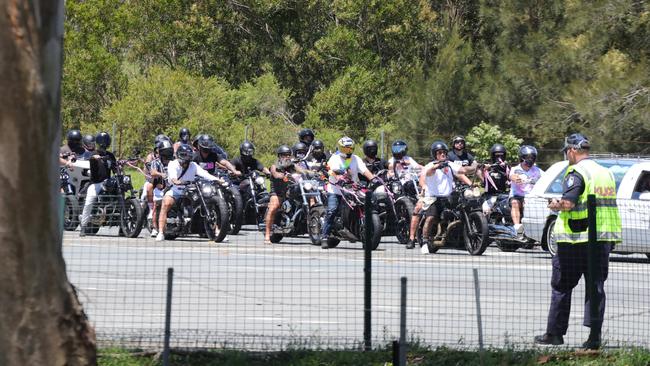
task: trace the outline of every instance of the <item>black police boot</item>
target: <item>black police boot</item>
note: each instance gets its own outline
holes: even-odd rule
[[[412,240],[412,239],[408,241],[406,245],[406,249],[414,249],[415,245],[415,240]]]
[[[533,341],[537,344],[544,345],[561,345],[564,343],[563,338],[563,336],[559,335],[554,335],[546,333],[544,334],[539,336],[535,336]]]
[[[601,340],[600,333],[595,333],[597,334],[591,335],[591,333],[587,341],[583,343],[583,348],[587,350],[598,350],[601,346]]]

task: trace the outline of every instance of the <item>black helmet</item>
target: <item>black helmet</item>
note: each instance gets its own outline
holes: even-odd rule
[[[431,157],[433,160],[437,160],[437,152],[442,150],[443,151],[448,152],[449,150],[447,144],[442,141],[439,140],[432,143],[430,150]]]
[[[179,134],[179,138],[182,143],[188,144],[190,140],[190,132],[188,128],[183,127],[183,128],[180,129]]]
[[[252,158],[254,154],[255,150],[255,146],[249,141],[244,141],[240,146],[239,150],[242,157],[248,157]]]
[[[282,145],[277,148],[276,153],[278,156],[279,157],[281,155],[291,155],[292,152],[290,147],[286,145]]]
[[[408,146],[406,142],[402,140],[398,140],[392,143],[391,150],[392,154],[395,159],[400,159],[404,157],[408,152]]]
[[[375,158],[377,155],[378,149],[378,145],[376,141],[372,140],[366,140],[362,146],[364,154],[369,157]]]
[[[505,146],[501,144],[497,143],[490,148],[490,157],[491,155],[492,162],[498,162],[499,158],[503,161],[505,161],[507,153]]]
[[[317,157],[321,157],[323,156],[325,152],[325,148],[324,143],[320,140],[314,140],[311,145],[312,150],[312,154]]]
[[[185,163],[190,162],[193,158],[194,153],[192,148],[187,144],[182,143],[177,149],[176,154],[177,159]]]
[[[87,150],[91,151],[95,150],[95,137],[92,135],[88,134],[83,137],[83,147]]]
[[[215,144],[211,136],[207,135],[208,134],[203,134],[198,138],[198,142],[197,143],[198,147],[197,148],[204,150],[211,150],[215,145]]]
[[[67,139],[67,144],[70,146],[80,146],[82,142],[82,135],[79,129],[72,129],[68,131],[66,139]]]
[[[164,158],[167,160],[171,160],[173,157],[173,146],[169,140],[161,140],[156,146],[159,156]]]
[[[167,136],[163,134],[160,134],[156,136],[154,142],[154,147],[157,147],[158,143],[164,140],[170,141],[171,143],[171,139]]]
[[[297,142],[299,143],[294,144],[292,148],[293,154],[296,158],[301,159],[303,159],[306,155],[308,151],[308,145],[302,142]]]
[[[574,133],[565,138],[564,146],[563,147],[562,152],[566,152],[569,148],[582,149],[590,149],[590,144],[589,139],[584,135],[580,133]]]
[[[314,132],[310,129],[303,129],[298,133],[299,139],[299,141],[305,144],[309,147],[313,141],[315,137]]]
[[[95,140],[96,146],[98,150],[102,151],[106,151],[106,150],[111,144],[111,138],[109,134],[105,132],[101,132],[96,135]]]
[[[455,143],[459,142],[463,142],[464,145],[466,143],[465,138],[461,135],[456,135],[452,140],[452,147]]]
[[[537,151],[535,147],[528,145],[524,145],[520,147],[519,152],[519,157],[520,161],[525,162],[527,166],[533,167],[531,166],[535,163],[537,156]]]

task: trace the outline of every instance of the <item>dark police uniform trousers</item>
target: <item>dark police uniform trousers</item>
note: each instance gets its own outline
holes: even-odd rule
[[[588,268],[588,243],[577,244],[559,243],[557,253],[552,259],[552,277],[551,281],[552,291],[552,297],[547,326],[547,334],[564,336],[567,331],[571,307],[571,301],[572,291],[578,283],[583,274],[587,280],[589,275]],[[594,326],[600,329],[604,316],[606,298],[604,288],[604,283],[608,275],[609,254],[614,246],[608,242],[598,242],[596,246],[597,267],[594,276],[597,298],[599,302],[599,312]],[[586,293],[584,308],[584,319],[583,324],[588,327],[592,326],[591,321],[590,300]]]

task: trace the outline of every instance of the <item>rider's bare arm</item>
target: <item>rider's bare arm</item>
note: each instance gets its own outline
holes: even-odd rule
[[[225,167],[228,170],[234,174],[238,176],[240,176],[242,173],[237,170],[229,161],[225,159],[221,159],[218,163]]]
[[[468,185],[472,185],[472,181],[463,173],[460,173],[460,170],[459,173],[455,174],[456,178],[462,182],[463,183]]]
[[[275,165],[272,165],[270,171],[271,176],[276,179],[283,179],[284,177],[284,172],[282,172],[278,171]]]

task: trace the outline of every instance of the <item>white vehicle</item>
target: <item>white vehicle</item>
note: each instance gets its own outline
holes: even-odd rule
[[[609,169],[614,175],[617,188],[617,204],[622,221],[623,235],[623,242],[615,246],[614,252],[627,254],[638,253],[645,253],[650,259],[650,193],[641,193],[643,180],[650,179],[650,157],[636,157],[592,154],[591,158],[601,165]],[[541,243],[543,249],[554,255],[556,251],[556,244],[552,233],[557,215],[557,213],[547,208],[548,200],[552,198],[561,198],[563,189],[562,184],[569,161],[561,161],[552,165],[534,187],[530,195],[526,196],[523,222],[527,236]]]

